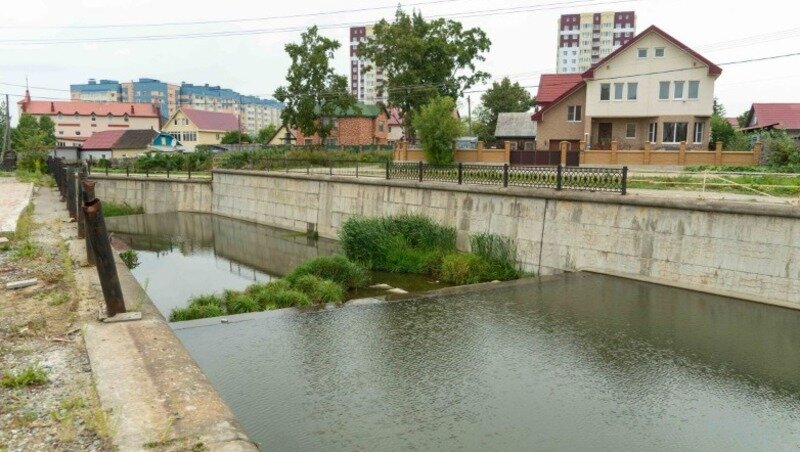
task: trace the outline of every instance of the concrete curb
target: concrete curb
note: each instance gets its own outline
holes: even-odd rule
[[[141,450],[150,447],[161,447],[171,450],[186,450],[201,445],[210,451],[254,451],[259,449],[250,440],[226,404],[210,383],[128,269],[117,256],[115,260],[127,308],[142,312],[143,319],[139,321],[106,324],[99,322],[91,322],[85,325],[84,336],[96,386],[103,408],[111,411],[115,445],[121,450]],[[96,298],[102,301],[102,294]]]
[[[17,223],[22,213],[25,209],[31,203],[34,190],[34,185],[29,182],[23,196],[27,201],[16,206],[11,211],[7,221],[0,223],[0,234],[14,233],[16,230]]]

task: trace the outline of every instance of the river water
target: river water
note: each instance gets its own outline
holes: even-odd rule
[[[251,436],[265,450],[288,451],[327,450],[610,451],[627,450],[800,450],[800,312],[611,277],[587,274],[571,274],[542,281],[437,299],[355,306],[305,313],[287,311],[253,314],[227,324],[206,321],[173,323],[175,331]],[[305,258],[338,251],[334,242],[314,242],[282,231],[225,219],[183,214],[175,227],[176,217],[156,221],[149,215],[117,220],[112,229],[140,250],[139,280],[164,278],[171,282],[150,296],[164,297],[195,273],[213,285],[246,284],[282,273]],[[164,255],[206,256],[213,268],[184,268],[182,260],[164,261]],[[231,270],[231,265],[243,265],[244,272]]]

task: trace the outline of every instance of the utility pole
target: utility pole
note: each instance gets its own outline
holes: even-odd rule
[[[468,122],[469,136],[472,136],[472,129],[471,108],[471,96],[467,96],[468,108]]]
[[[10,150],[10,124],[9,101],[9,96],[7,93],[5,96],[5,113],[4,130],[4,134],[2,152],[0,152],[0,162],[2,162],[5,157],[6,153]]]

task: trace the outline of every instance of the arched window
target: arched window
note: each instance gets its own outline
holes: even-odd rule
[[[129,118],[127,114],[126,113],[123,117],[124,122],[129,122]]]

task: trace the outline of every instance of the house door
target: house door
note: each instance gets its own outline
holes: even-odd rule
[[[598,143],[600,149],[610,149],[612,138],[612,123],[599,123],[598,128]]]

